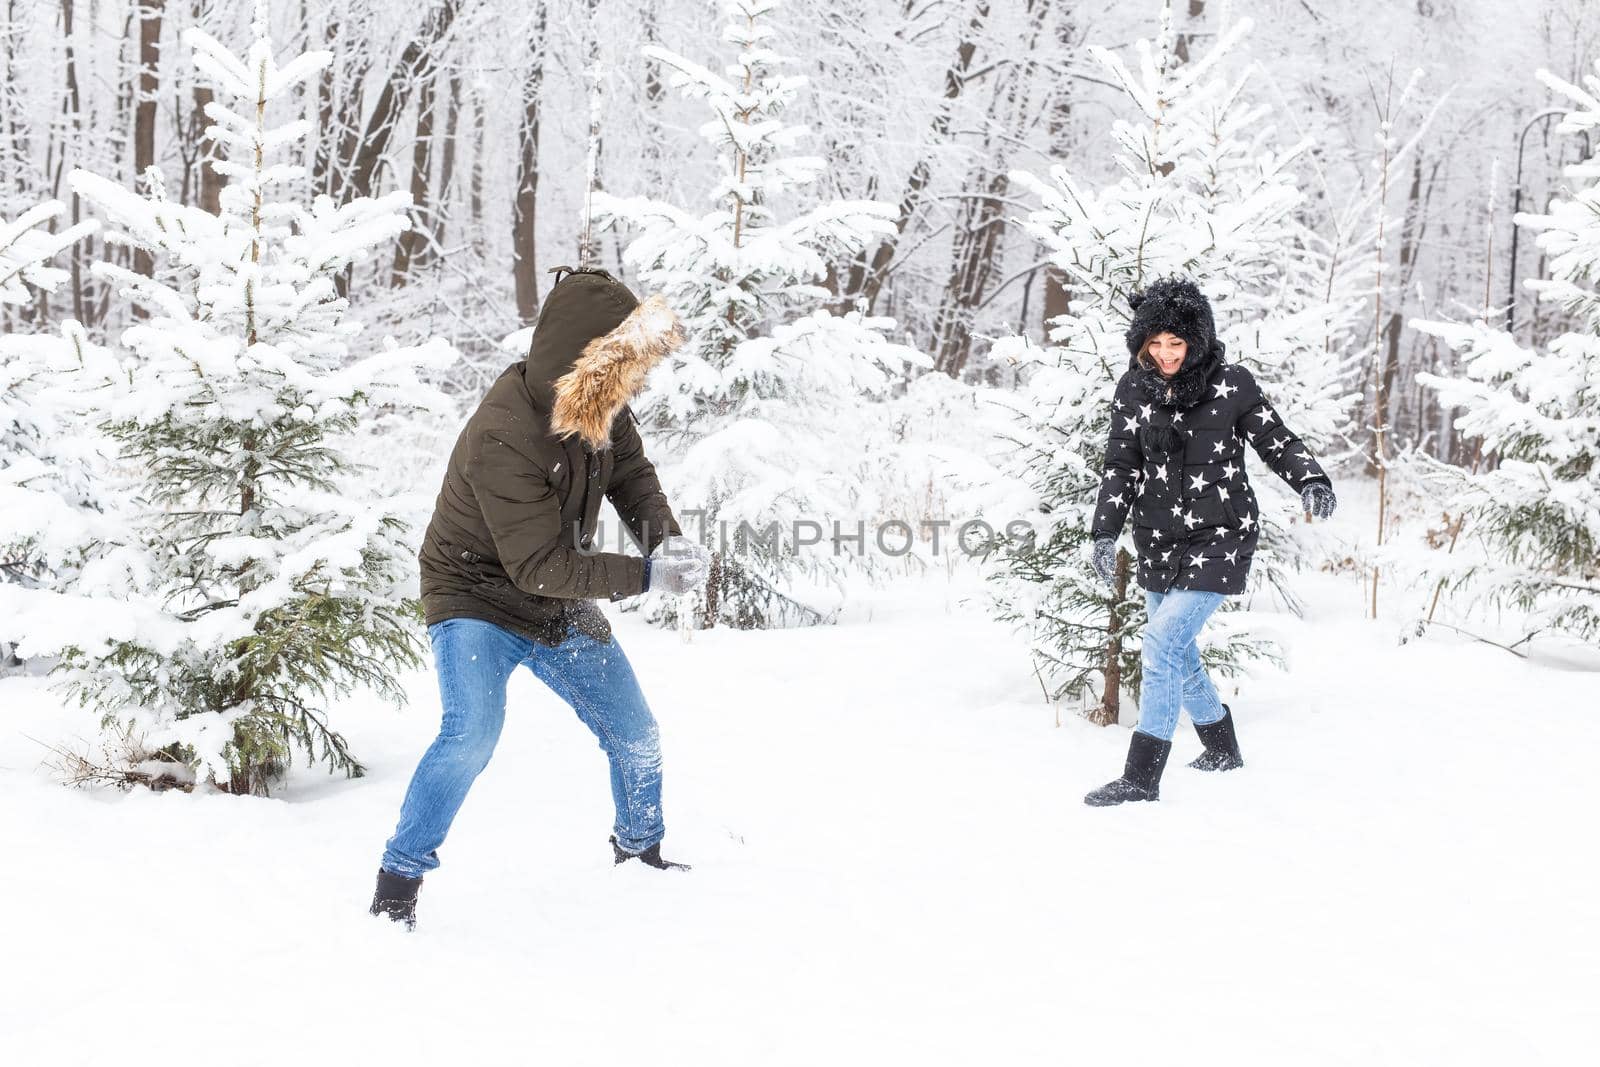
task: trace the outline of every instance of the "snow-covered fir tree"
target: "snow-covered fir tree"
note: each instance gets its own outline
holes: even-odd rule
[[[74,397],[62,385],[75,379],[75,372],[98,365],[104,374],[106,353],[91,342],[79,323],[68,319],[57,333],[0,332],[0,584],[49,589],[70,582],[96,529],[103,506],[94,476],[103,458],[103,439],[73,419]],[[12,222],[0,218],[0,305],[22,306],[33,298],[33,290],[54,293],[68,274],[48,264],[55,255],[97,228],[91,220],[52,233],[43,228],[61,216],[65,207],[53,200],[22,213]],[[0,608],[0,671],[11,661],[10,648],[25,636],[15,625],[15,617]]]
[[[107,262],[94,266],[148,315],[121,336],[131,356],[95,396],[131,480],[125,487],[126,536],[69,596],[38,606],[57,626],[66,688],[157,757],[182,763],[234,792],[265,792],[298,750],[353,775],[362,768],[332,721],[338,698],[360,685],[399,700],[398,671],[420,662],[413,548],[396,502],[378,498],[343,451],[377,412],[415,410],[444,401],[417,377],[420,367],[442,365],[452,353],[441,341],[407,349],[389,342],[364,356],[351,351],[361,332],[334,284],[342,271],[407,228],[405,192],[339,205],[321,195],[305,204],[311,186],[294,156],[305,151],[306,121],[277,121],[278,111],[299,105],[298,87],[330,62],[328,52],[308,52],[280,66],[273,54],[263,4],[258,4],[249,51],[239,56],[197,28],[184,33],[197,68],[217,94],[206,110],[224,157],[215,164],[227,181],[219,215],[172,202],[155,168],[144,174],[146,196],[80,170],[70,182],[108,225],[108,239],[149,251],[157,264],[152,278]]]
[[[742,628],[821,621],[832,613],[844,572],[870,559],[872,530],[862,552],[854,517],[875,513],[874,473],[860,453],[861,433],[873,424],[873,403],[909,365],[926,366],[921,354],[887,339],[892,320],[829,309],[830,293],[822,284],[831,266],[894,228],[894,207],[876,202],[829,201],[781,218],[777,206],[792,203],[822,175],[823,160],[791,151],[808,130],[784,119],[807,79],[783,72],[791,62],[773,51],[779,0],[723,0],[723,40],[739,50],[721,74],[667,49],[649,46],[644,54],[672,71],[671,84],[712,113],[699,132],[719,153],[721,175],[707,194],[715,208],[702,214],[655,200],[595,195],[592,213],[599,227],[630,227],[637,233],[623,255],[645,289],[662,292],[684,321],[691,339],[656,371],[636,410],[664,451],[661,468],[672,496],[714,552],[712,578],[696,597],[695,610],[706,626],[720,620]],[[678,605],[661,600],[652,609],[657,618],[672,619]]]
[[[1015,407],[1009,476],[1031,489],[1032,537],[997,539],[991,561],[991,592],[998,615],[1028,632],[1041,679],[1052,697],[1085,701],[1096,722],[1116,719],[1121,687],[1137,692],[1144,605],[1126,548],[1120,554],[1117,587],[1109,592],[1094,573],[1088,554],[1115,384],[1128,365],[1124,334],[1131,315],[1127,296],[1164,274],[1194,278],[1211,300],[1229,360],[1246,364],[1285,417],[1305,429],[1306,442],[1325,449],[1348,424],[1351,327],[1359,306],[1358,277],[1336,256],[1307,256],[1313,240],[1294,213],[1302,200],[1293,166],[1306,145],[1277,148],[1263,109],[1246,101],[1251,68],[1229,77],[1224,60],[1251,28],[1247,19],[1227,27],[1210,50],[1185,64],[1178,59],[1170,2],[1162,5],[1157,39],[1137,41],[1135,69],[1104,47],[1088,50],[1137,106],[1138,120],[1115,120],[1109,135],[1120,178],[1097,189],[1057,164],[1046,182],[1020,171],[1012,178],[1042,201],[1024,223],[1066,275],[1070,310],[1050,323],[1046,347],[1017,336],[997,343],[995,356],[1018,364],[1023,380],[1015,396],[1001,400]],[[1270,474],[1250,481],[1261,495],[1262,538],[1250,576],[1253,589],[1268,583],[1288,595],[1285,569],[1274,547],[1282,543],[1291,491]],[[1274,655],[1269,642],[1250,635],[1232,619],[1233,599],[1214,618],[1201,654],[1214,674],[1233,675],[1250,659]]]
[[[1470,322],[1412,321],[1412,327],[1441,337],[1462,359],[1459,377],[1419,374],[1419,380],[1456,411],[1455,428],[1477,443],[1481,464],[1465,469],[1422,458],[1449,509],[1464,520],[1463,532],[1480,543],[1481,553],[1429,553],[1423,569],[1468,606],[1508,606],[1526,611],[1530,631],[1559,629],[1593,641],[1600,633],[1600,138],[1600,59],[1577,86],[1541,69],[1536,76],[1573,104],[1557,127],[1558,132],[1586,137],[1587,155],[1564,169],[1571,183],[1565,195],[1552,198],[1546,214],[1519,213],[1513,222],[1537,233],[1537,242],[1547,258],[1548,277],[1527,280],[1524,285],[1563,314],[1566,329],[1543,347],[1522,346],[1510,333],[1479,318]]]

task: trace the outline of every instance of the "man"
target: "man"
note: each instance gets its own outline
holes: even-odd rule
[[[642,302],[604,270],[557,268],[557,279],[536,324],[527,358],[507,368],[488,391],[456,441],[420,554],[422,599],[444,707],[441,730],[414,772],[395,833],[387,842],[370,911],[414,927],[416,895],[474,779],[488,762],[503,724],[508,676],[523,664],[573,707],[609,757],[617,820],[611,840],[616,863],[634,858],[659,869],[682,867],[662,859],[661,764],[656,724],[627,660],[594,598],[622,599],[649,589],[685,593],[706,580],[709,552],[681,535],[627,406],[653,366],[685,340],[682,324],[657,295]],[[644,552],[644,558],[593,549],[601,496],[607,497]]]

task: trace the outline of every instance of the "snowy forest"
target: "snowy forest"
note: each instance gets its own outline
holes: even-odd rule
[[[403,1051],[483,1063],[617,1063],[617,1016],[666,1063],[1055,1062],[1066,1052],[1127,1057],[1127,1028],[1145,1027],[1150,1063],[1563,1063],[1591,1044],[1600,912],[1589,893],[1537,899],[1530,883],[1591,884],[1594,793],[1579,762],[1600,733],[1600,5],[1584,1],[1161,0],[1081,5],[1058,0],[530,0],[0,0],[0,823],[28,870],[0,888],[4,911],[37,920],[0,976],[0,1060],[43,1064],[166,1060],[172,1049],[129,1031],[181,1002],[185,1033],[252,1064],[283,1052],[240,1041],[238,998],[283,1010],[322,972],[349,986],[298,1036],[319,1064]],[[164,959],[198,935],[223,954],[222,980],[164,992],[90,965],[110,944]],[[638,388],[609,402],[604,442],[530,425],[568,401],[605,340]],[[460,720],[464,670],[492,646],[454,646],[468,619],[517,642],[489,727]],[[546,384],[530,378],[582,291],[632,294]],[[548,609],[575,640],[629,650],[569,678],[529,624]],[[1194,408],[1177,405],[1155,336],[1221,362]],[[445,1023],[419,1037],[392,1026],[402,1001]],[[1191,633],[1174,630],[1180,593],[1213,595]],[[473,768],[456,793],[423,780],[430,761]],[[548,543],[511,551],[555,498]],[[657,738],[646,786],[626,761]],[[448,849],[418,829],[445,806]]]

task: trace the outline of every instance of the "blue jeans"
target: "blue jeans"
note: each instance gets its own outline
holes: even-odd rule
[[[1187,710],[1193,723],[1203,725],[1218,721],[1226,715],[1215,688],[1204,670],[1196,638],[1206,622],[1225,597],[1223,593],[1179,589],[1164,593],[1146,590],[1147,621],[1143,633],[1141,656],[1142,680],[1138,730],[1167,741],[1173,737],[1181,710]]]
[[[623,849],[636,853],[660,841],[665,834],[661,808],[661,760],[657,726],[629,663],[614,637],[604,643],[577,632],[553,648],[479,619],[450,618],[429,626],[444,713],[439,735],[424,754],[407,789],[395,834],[388,840],[381,866],[394,873],[415,878],[439,866],[437,852],[473,781],[489,761],[504,723],[507,680],[518,665],[527,665],[538,678],[570,704],[599,741],[608,758],[616,812],[615,835]]]

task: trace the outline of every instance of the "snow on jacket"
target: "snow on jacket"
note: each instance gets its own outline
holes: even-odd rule
[[[611,631],[592,599],[634,596],[645,589],[644,559],[626,554],[591,550],[602,495],[608,499],[647,555],[669,534],[681,534],[627,406],[653,366],[684,339],[681,323],[657,296],[640,303],[622,283],[599,270],[574,272],[553,286],[533,332],[528,357],[508,367],[492,385],[456,440],[419,556],[423,606],[427,624],[458,616],[483,619],[547,644],[558,644],[572,628],[604,641]]]
[[[1259,508],[1245,469],[1244,444],[1247,440],[1269,467],[1297,492],[1312,482],[1332,483],[1298,436],[1283,423],[1246,367],[1224,362],[1225,345],[1214,338],[1196,361],[1193,348],[1171,381],[1133,355],[1114,392],[1110,434],[1092,528],[1094,537],[1118,537],[1131,511],[1139,586],[1156,592],[1185,589],[1241,594],[1259,538]]]

